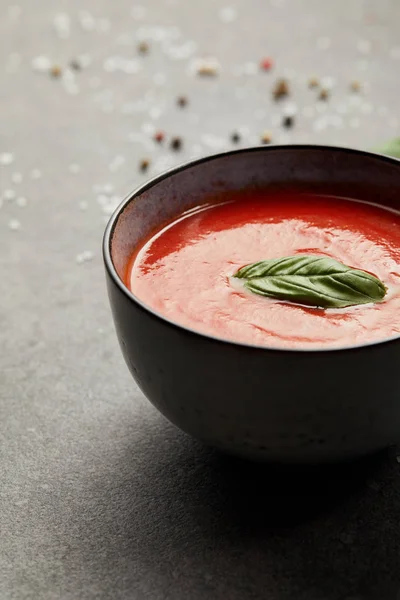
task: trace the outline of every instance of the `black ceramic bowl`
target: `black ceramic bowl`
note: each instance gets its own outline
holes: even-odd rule
[[[320,462],[360,456],[394,443],[400,438],[400,338],[396,337],[377,343],[334,349],[291,350],[252,346],[219,339],[194,331],[169,320],[148,307],[128,290],[123,281],[126,265],[136,245],[156,227],[189,208],[203,203],[210,194],[254,186],[301,186],[313,191],[358,198],[400,210],[400,161],[351,149],[311,146],[272,146],[245,149],[196,160],[156,178],[133,193],[116,210],[106,229],[103,246],[109,296],[117,333],[125,360],[135,380],[148,399],[171,421],[183,430],[208,444],[238,455],[283,462]]]

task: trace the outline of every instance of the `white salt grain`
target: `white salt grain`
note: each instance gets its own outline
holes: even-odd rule
[[[78,174],[81,170],[81,169],[80,165],[75,163],[71,163],[68,168],[70,173],[73,174]]]
[[[47,56],[41,55],[36,57],[32,60],[32,66],[34,70],[41,72],[48,72],[53,64],[51,60]]]
[[[31,178],[34,179],[38,179],[42,177],[42,173],[39,169],[35,168],[36,169],[32,169],[31,174]]]
[[[223,7],[219,12],[219,16],[221,21],[225,23],[230,23],[234,21],[237,17],[237,12],[235,8],[233,7]]]
[[[14,159],[14,155],[12,153],[8,152],[4,152],[0,154],[0,165],[3,166],[7,166],[13,163]]]
[[[20,196],[16,198],[16,203],[19,207],[23,208],[27,206],[27,199],[25,197],[21,196]]]
[[[81,26],[84,31],[92,31],[95,27],[95,19],[88,11],[84,10],[79,12],[78,16],[80,23]]]
[[[16,219],[11,219],[8,224],[9,229],[15,231],[20,230],[21,227],[21,223]]]
[[[76,262],[79,264],[83,264],[81,263],[87,262],[93,259],[94,258],[94,254],[92,251],[86,250],[76,255]]]
[[[109,165],[109,169],[111,172],[115,172],[122,167],[125,162],[125,157],[121,155],[116,155]]]
[[[64,13],[58,13],[54,18],[53,23],[57,36],[61,39],[67,39],[70,35],[70,30],[71,20],[68,14]]]
[[[16,196],[16,192],[12,189],[5,189],[2,194],[4,199],[9,201],[13,200]]]
[[[88,209],[88,202],[86,201],[82,201],[78,203],[80,204],[78,205],[80,210],[85,211]]]

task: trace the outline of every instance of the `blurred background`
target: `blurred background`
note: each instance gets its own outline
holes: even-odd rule
[[[117,346],[106,295],[100,244],[106,221],[123,197],[147,179],[192,157],[260,143],[306,143],[335,144],[368,149],[400,134],[399,84],[400,72],[400,0],[115,0],[1,0],[0,5],[0,281],[0,532],[0,595],[2,599],[64,599],[189,598],[193,600],[263,598],[286,600],[391,600],[399,596],[398,558],[400,554],[398,460],[394,455],[367,476],[360,469],[319,480],[310,491],[301,476],[269,478],[270,488],[266,497],[254,470],[240,469],[238,480],[230,467],[165,422],[136,389]],[[292,519],[277,534],[275,516],[281,505]],[[339,491],[346,490],[335,510],[316,515]],[[357,496],[348,493],[347,482],[352,480],[361,488]],[[296,507],[309,508],[312,513],[298,518]]]

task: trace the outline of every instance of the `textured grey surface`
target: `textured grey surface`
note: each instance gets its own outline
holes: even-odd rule
[[[399,38],[400,3],[393,1],[252,0],[188,2],[151,0],[139,6],[127,0],[112,3],[98,0],[33,3],[27,0],[16,4],[0,3],[1,72],[0,345],[0,599],[158,599],[395,600],[400,590],[400,498],[399,465],[393,452],[352,466],[306,472],[248,465],[221,458],[179,433],[154,411],[133,384],[118,349],[105,294],[100,246],[105,217],[121,197],[148,176],[138,172],[138,161],[146,155],[152,160],[149,176],[183,159],[229,147],[230,132],[240,127],[244,143],[256,143],[263,129],[270,129],[275,141],[336,143],[365,147],[398,133]],[[271,86],[280,74],[289,77],[297,110],[296,126],[288,132],[279,127],[284,107],[271,102]],[[150,140],[154,127],[184,138],[184,150],[178,155]],[[334,86],[326,104],[315,102],[316,92],[307,88],[306,79],[314,73]],[[213,56],[221,63],[219,77],[208,79],[195,77],[196,59]],[[272,73],[258,73],[258,62],[265,55],[272,55],[277,65]],[[63,67],[63,78],[53,79],[40,70],[48,61]],[[83,54],[84,68],[78,72],[64,71],[69,61]],[[150,54],[139,57],[135,46],[140,39],[149,40]],[[349,82],[356,77],[364,84],[361,95],[349,93]],[[178,94],[187,94],[189,106],[181,111],[174,103]]]

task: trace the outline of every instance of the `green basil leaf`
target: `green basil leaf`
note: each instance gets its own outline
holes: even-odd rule
[[[373,151],[390,156],[396,158],[400,158],[400,136],[389,140],[384,143],[373,148]]]
[[[341,308],[354,305],[379,302],[384,298],[387,288],[377,277],[365,271],[349,267],[331,258],[308,255],[298,255],[288,257],[261,261],[245,266],[237,271],[233,277],[245,280],[244,286],[253,293],[269,297],[322,308]]]

